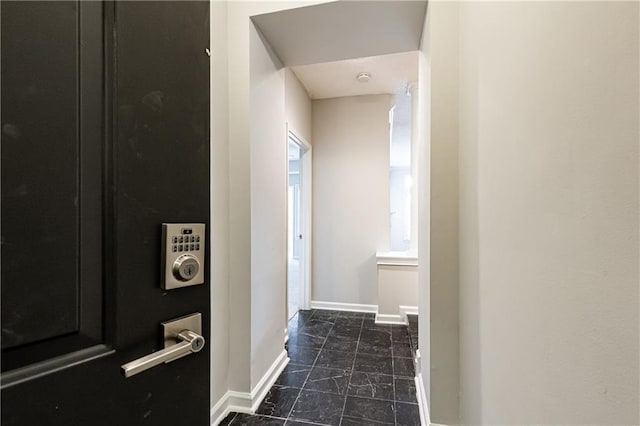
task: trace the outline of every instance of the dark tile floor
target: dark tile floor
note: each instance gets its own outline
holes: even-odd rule
[[[410,343],[411,350],[415,358],[415,353],[418,348],[418,315],[407,315],[408,323],[408,331]]]
[[[289,323],[289,340],[286,346],[291,361],[266,396],[255,415],[232,413],[220,424],[226,426],[251,425],[306,425],[313,424],[343,426],[360,425],[420,425],[419,414],[415,391],[412,340],[417,342],[417,321],[415,321],[415,334],[411,336],[410,329],[405,326],[375,325],[373,314],[319,310],[299,311]]]

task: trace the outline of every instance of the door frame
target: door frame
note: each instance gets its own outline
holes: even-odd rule
[[[302,149],[301,164],[302,169],[301,178],[301,231],[303,238],[301,247],[300,260],[301,288],[300,295],[299,308],[303,310],[307,310],[311,308],[311,265],[312,243],[312,147],[310,143],[300,136],[300,134],[287,123],[286,126],[286,152],[285,159],[286,175],[285,190],[288,195],[288,187],[289,170],[288,151],[289,141],[292,140]],[[287,237],[286,275],[287,281],[285,299],[288,303],[288,262],[289,238]],[[288,224],[289,217],[288,208],[287,209],[286,219]],[[286,309],[287,323],[288,321],[288,309]],[[286,198],[288,204],[288,196]]]

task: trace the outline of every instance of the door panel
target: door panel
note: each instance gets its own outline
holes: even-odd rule
[[[47,5],[7,3],[3,8],[3,30],[2,45],[3,55],[21,61],[20,69],[3,61],[2,68],[3,82],[2,104],[3,118],[2,171],[2,238],[2,281],[8,283],[2,287],[2,349],[9,348],[78,331],[77,285],[78,275],[78,178],[79,155],[78,142],[78,51],[66,48],[77,41],[77,9],[75,4]],[[41,6],[51,18],[33,21],[30,17],[46,18],[33,11]],[[23,295],[38,292],[46,297],[31,300]],[[38,163],[40,167],[29,168],[28,163]],[[19,36],[32,31],[32,38]],[[52,123],[46,129],[40,122]],[[45,52],[41,56],[32,52]]]
[[[102,11],[99,3],[80,8],[75,2],[43,3],[2,2],[2,59],[2,116],[2,370],[5,371],[102,343],[102,284],[101,257],[102,119],[104,112],[102,97],[103,78]]]
[[[209,227],[209,59],[205,51],[209,44],[208,2],[1,2],[2,33],[2,425],[66,425],[209,424],[209,341],[202,351],[127,379],[120,373],[120,365],[163,348],[159,323],[195,312],[203,313],[203,336],[209,337],[209,269],[205,264],[205,284],[165,292],[160,287],[162,222],[205,223]]]

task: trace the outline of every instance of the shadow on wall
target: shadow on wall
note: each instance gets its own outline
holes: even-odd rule
[[[374,254],[365,260],[357,267],[358,285],[359,294],[365,294],[370,293],[372,283],[377,283],[377,273],[376,256]],[[376,296],[375,300],[359,302],[365,304],[373,304],[377,305],[378,301]]]

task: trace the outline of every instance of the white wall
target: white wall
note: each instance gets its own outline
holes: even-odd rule
[[[286,133],[284,72],[279,63],[274,63],[256,29],[251,24],[250,33],[250,78],[251,82],[250,111],[251,115],[250,130],[251,145],[250,149],[251,171],[251,383],[252,390],[284,349],[284,321],[286,309],[287,218],[287,142]]]
[[[418,237],[418,271],[419,349],[420,357],[418,367],[416,372],[418,376],[417,390],[421,405],[425,411],[429,411],[430,394],[430,264],[430,193],[431,189],[430,158],[431,153],[430,146],[431,120],[430,110],[431,82],[431,73],[430,52],[431,46],[430,31],[432,16],[432,3],[428,6],[420,46],[418,76],[417,101],[415,112],[416,131],[417,135],[414,141],[417,183]],[[430,420],[428,412],[421,412],[422,421],[428,423]]]
[[[459,50],[460,214],[461,413],[464,424],[639,424],[638,372],[638,221],[639,21],[638,3],[588,2],[460,3]],[[432,87],[439,84],[434,73]]]
[[[303,139],[310,144],[314,143],[311,141],[312,131],[312,104],[310,99],[306,90],[297,77],[290,68],[285,68],[285,108],[286,120],[289,126],[289,129],[294,131],[298,137]]]
[[[250,19],[254,15],[319,3],[318,1],[238,1],[226,4],[228,95],[228,156],[229,278],[228,282],[229,342],[228,384],[230,390],[249,394],[265,374],[283,348],[285,308],[286,212],[285,147],[284,74],[257,33]],[[219,55],[223,52],[213,49],[213,56]],[[270,243],[264,235],[275,238]],[[266,206],[267,193],[270,201]]]
[[[405,312],[400,308],[411,307],[411,312],[415,314],[417,308],[416,303],[418,299],[418,288],[417,265],[392,265],[379,263],[377,275],[378,291],[378,312],[376,317],[376,321],[386,321],[400,323],[406,321]]]
[[[434,2],[429,5],[431,16],[430,26],[426,29],[432,42],[430,50],[431,78],[433,83],[430,87],[431,124],[430,133],[430,288],[430,316],[423,320],[430,320],[430,417],[434,423],[454,425],[459,423],[459,372],[458,245],[458,32],[458,2]]]
[[[211,354],[211,388],[210,397],[212,406],[225,394],[229,386],[228,368],[229,364],[229,269],[229,206],[229,186],[228,105],[227,51],[227,7],[225,2],[210,2],[211,18],[210,23],[211,51],[216,52],[211,59],[211,176],[211,223],[209,249],[211,280],[211,335],[208,342]]]
[[[313,281],[312,297],[313,301],[365,304],[377,304],[376,265],[376,251],[387,251],[389,232],[388,199],[389,131],[388,114],[392,100],[391,95],[375,95],[317,100],[313,101],[313,182],[314,186],[313,203]]]
[[[229,279],[229,331],[230,335],[229,348],[229,389],[243,393],[250,390],[250,365],[251,345],[250,334],[246,331],[251,329],[251,256],[250,190],[249,85],[249,50],[250,8],[248,4],[237,2],[229,2],[227,18],[228,39],[229,127]]]

